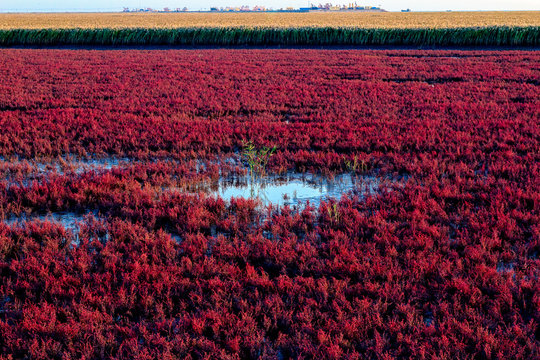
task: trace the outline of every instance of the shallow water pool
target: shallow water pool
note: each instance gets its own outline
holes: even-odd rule
[[[253,177],[246,176],[221,179],[215,183],[209,184],[201,189],[202,191],[229,201],[234,198],[258,199],[265,205],[271,204],[279,206],[304,204],[308,202],[314,206],[318,206],[321,201],[333,198],[337,199],[346,194],[354,194],[361,197],[372,194],[379,188],[380,182],[375,176],[363,176],[352,174],[341,174],[330,178],[312,174],[289,173],[284,175],[276,175],[261,177]]]

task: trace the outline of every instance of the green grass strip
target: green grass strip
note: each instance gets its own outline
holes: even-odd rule
[[[58,46],[67,45],[100,46],[178,45],[183,46],[390,46],[394,45],[415,46],[476,46],[533,47],[540,46],[540,27],[496,27],[417,29],[374,29],[326,27],[316,28],[253,28],[232,27],[228,28],[191,28],[159,29],[143,28],[121,29],[26,29],[0,30],[0,47],[19,46]]]

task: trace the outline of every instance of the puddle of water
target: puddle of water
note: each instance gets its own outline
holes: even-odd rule
[[[144,161],[126,157],[117,157],[91,158],[89,159],[72,157],[65,157],[44,161],[22,159],[15,157],[7,159],[0,156],[0,181],[5,180],[7,181],[8,188],[15,185],[30,186],[35,182],[39,182],[45,180],[53,174],[60,175],[72,174],[79,175],[91,171],[103,172],[115,169],[124,169],[134,164],[148,164],[160,162],[167,162],[169,165],[178,163],[178,161],[171,158],[159,159],[156,158]],[[194,171],[199,174],[205,173],[211,167],[219,164],[219,171],[224,177],[233,174],[243,173],[240,165],[237,159],[231,158],[227,158],[217,161],[196,160]],[[179,179],[177,174],[171,173],[172,179]]]
[[[98,211],[92,211],[84,214],[80,214],[71,212],[57,212],[53,213],[16,216],[8,218],[3,221],[7,226],[23,226],[29,222],[43,222],[47,221],[59,224],[74,235],[74,244],[78,245],[80,241],[79,236],[81,224],[85,223],[87,216],[93,216],[98,219]],[[165,231],[174,241],[181,243],[183,240],[181,236],[173,232]],[[104,238],[107,242],[110,238],[110,234],[106,233]]]
[[[514,262],[509,262],[507,263],[503,262],[499,262],[496,267],[496,271],[500,273],[504,273],[511,272],[514,270],[515,264]]]
[[[350,174],[340,174],[331,179],[322,176],[310,174],[289,173],[285,175],[266,176],[265,178],[244,176],[221,179],[215,183],[203,184],[196,190],[228,200],[235,198],[258,199],[265,206],[270,204],[279,206],[304,204],[308,202],[315,207],[319,205],[321,201],[331,198],[339,199],[342,195],[352,193],[361,197],[372,194],[377,190],[380,184],[379,180],[372,176],[361,176]]]
[[[121,158],[107,157],[109,158],[95,159],[84,159],[68,161],[65,161],[65,165],[60,162],[40,163],[36,163],[35,166],[39,173],[43,173],[45,174],[54,171],[59,174],[63,174],[67,172],[71,172],[78,174],[88,171],[97,170],[110,170],[115,167],[132,162],[132,160],[128,158]]]
[[[424,313],[423,323],[424,321],[424,323],[427,327],[435,325],[434,324],[434,318],[433,313],[432,311],[428,311]]]
[[[83,221],[85,215],[68,212],[56,212],[52,213],[37,215],[23,215],[16,217],[11,217],[4,220],[4,223],[9,226],[17,224],[22,224],[27,222],[40,221],[47,221],[59,223],[67,229],[75,228],[77,223]],[[88,214],[94,214],[89,212]]]
[[[133,159],[125,158],[105,157],[107,158],[91,159],[61,158],[49,161],[22,160],[17,158],[9,160],[0,157],[0,180],[6,180],[8,188],[15,185],[30,186],[35,182],[39,182],[45,179],[54,173],[58,175],[73,174],[78,175],[90,171],[106,171],[133,163]]]
[[[460,230],[464,227],[462,224],[458,224],[453,222],[451,222],[449,228],[449,243],[452,244],[456,244],[458,241],[458,235]]]
[[[59,224],[68,231],[72,232],[75,237],[75,244],[79,244],[79,237],[80,225],[85,221],[85,217],[89,215],[97,216],[97,212],[93,211],[85,214],[80,214],[69,212],[58,212],[45,214],[25,215],[14,217],[9,217],[3,221],[6,225],[11,226],[24,225],[25,223],[38,221],[43,222],[47,221]]]
[[[489,165],[485,164],[482,161],[474,171],[474,175],[480,177],[487,177],[489,173]]]

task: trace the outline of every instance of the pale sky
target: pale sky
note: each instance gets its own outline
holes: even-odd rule
[[[120,11],[123,7],[136,8],[144,8],[149,7],[161,10],[163,7],[176,8],[186,7],[191,10],[205,10],[214,6],[218,7],[248,5],[248,6],[261,5],[274,8],[284,8],[289,6],[297,8],[307,6],[311,3],[317,4],[329,2],[335,4],[348,4],[352,0],[325,0],[321,1],[307,0],[202,0],[195,1],[191,0],[94,0],[90,1],[74,0],[0,0],[0,12],[33,11]],[[452,1],[408,0],[379,0],[367,1],[355,0],[358,5],[380,6],[386,10],[395,11],[408,8],[414,11],[467,10],[540,10],[540,0],[456,0]]]

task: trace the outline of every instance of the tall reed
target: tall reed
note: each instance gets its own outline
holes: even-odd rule
[[[136,28],[128,29],[24,29],[0,30],[0,46],[55,46],[68,45],[91,46],[132,46],[153,45],[186,46],[390,46],[394,45],[415,46],[520,46],[535,47],[540,45],[540,27],[493,27],[418,29],[383,29],[343,28],[332,27],[314,28],[305,27],[295,28],[264,28],[228,27],[230,28],[187,28],[165,29]]]

